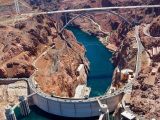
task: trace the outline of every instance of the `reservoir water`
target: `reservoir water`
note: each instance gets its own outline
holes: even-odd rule
[[[90,97],[93,97],[103,95],[107,89],[111,84],[112,77],[113,71],[114,69],[112,64],[110,60],[108,60],[112,57],[112,53],[107,49],[106,48],[96,37],[89,35],[80,30],[81,29],[71,27],[67,27],[67,29],[72,31],[74,34],[78,42],[81,42],[85,47],[87,51],[86,53],[86,57],[87,57],[90,63],[90,72],[88,76],[87,85],[87,86],[92,88],[91,89]]]
[[[98,38],[89,35],[80,30],[81,29],[71,27],[67,27],[67,29],[72,31],[74,34],[78,42],[81,42],[85,47],[87,51],[86,53],[86,57],[87,57],[90,63],[90,72],[88,76],[87,86],[92,88],[91,89],[90,97],[93,97],[103,95],[109,86],[111,85],[112,75],[114,69],[112,64],[109,59],[112,57],[112,53],[108,51],[104,45],[98,40]],[[87,118],[74,118],[62,117],[54,115],[47,113],[36,106],[30,106],[31,113],[26,117],[22,117],[20,112],[20,108],[17,107],[15,110],[15,115],[16,113],[17,120],[59,120],[98,120],[99,116],[95,117]],[[113,120],[112,115],[110,115],[110,120]]]

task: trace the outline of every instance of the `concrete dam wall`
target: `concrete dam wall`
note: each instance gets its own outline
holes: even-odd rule
[[[100,108],[99,104],[98,103],[97,98],[92,98],[81,100],[74,100],[66,99],[56,98],[38,94],[37,94],[33,96],[33,100],[35,105],[36,105],[43,110],[49,113],[61,116],[70,117],[84,117],[99,116],[100,114],[99,110]],[[121,100],[123,96],[123,92],[117,95],[106,98],[101,98],[102,105],[103,104],[107,104],[110,112],[113,112],[116,108],[118,104]],[[34,93],[34,92],[31,87],[30,91]]]

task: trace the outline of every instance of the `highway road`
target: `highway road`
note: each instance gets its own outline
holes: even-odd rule
[[[133,81],[134,83],[134,80],[138,77],[138,73],[141,69],[141,59],[142,55],[141,57],[142,53],[142,50],[143,52],[144,48],[139,37],[139,31],[138,33],[139,27],[140,26],[136,25],[135,28],[136,35],[135,36],[138,47],[137,59],[136,66],[136,76]],[[123,108],[130,113],[132,114],[134,113],[130,110],[130,107],[129,109],[126,105],[125,107],[125,99],[127,94],[132,94],[129,92],[130,93],[127,92],[126,93],[123,97],[122,102]],[[142,116],[138,116],[137,114],[134,114],[139,120],[145,120],[145,118],[142,114]],[[125,91],[130,91],[132,90],[131,86],[133,85],[131,83],[130,90],[129,89]]]
[[[88,11],[103,10],[119,9],[128,9],[135,8],[133,9],[138,8],[142,8],[140,9],[145,8],[151,8],[160,7],[160,5],[144,5],[140,6],[123,6],[117,7],[119,6],[115,7],[106,7],[92,8],[77,9],[67,10],[62,10],[56,11],[42,12],[36,13],[37,14],[47,14],[60,13],[73,12]],[[28,13],[33,15],[34,13]]]
[[[138,74],[138,73],[141,69],[141,60],[142,50],[142,46],[139,36],[139,31],[138,33],[139,26],[135,26],[136,38],[137,43],[138,47],[137,61],[136,64],[136,74]]]

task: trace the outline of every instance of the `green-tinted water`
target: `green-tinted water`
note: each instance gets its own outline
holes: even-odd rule
[[[110,53],[100,41],[95,37],[91,36],[76,28],[68,27],[67,29],[72,31],[76,37],[76,39],[84,45],[87,51],[86,54],[87,57],[90,62],[90,72],[88,78],[87,86],[91,87],[91,91],[90,96],[91,97],[102,95],[104,94],[106,90],[111,84],[112,75],[113,71],[113,67],[111,62],[109,60],[112,56],[111,51]],[[42,110],[36,106],[30,106],[31,113],[26,117],[22,117],[20,112],[20,108],[16,108],[15,111],[15,115],[16,113],[17,120],[59,120],[98,120],[99,116],[95,117],[87,118],[74,118],[62,117],[50,114]],[[112,115],[110,115],[110,120],[113,120]]]

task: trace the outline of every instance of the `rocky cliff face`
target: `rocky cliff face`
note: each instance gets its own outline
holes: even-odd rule
[[[160,18],[159,17],[153,21],[151,25],[150,23],[149,31],[150,35],[156,37],[160,37]]]
[[[60,0],[24,0],[25,2],[35,7],[36,6],[38,6],[41,10],[46,11],[54,11],[58,9],[59,8],[59,4]]]
[[[77,81],[76,71],[79,65],[80,64],[84,64],[86,70],[85,74],[87,74],[89,69],[89,63],[85,56],[85,49],[83,45],[77,42],[72,32],[66,30],[61,34],[57,34],[57,29],[55,25],[55,21],[52,19],[48,19],[47,16],[42,15],[38,15],[33,17],[30,17],[26,20],[15,23],[15,27],[11,27],[2,25],[0,27],[1,41],[0,41],[2,48],[1,47],[0,60],[1,63],[0,68],[0,77],[6,78],[7,77],[30,77],[34,71],[34,67],[32,66],[32,62],[41,54],[51,46],[55,45],[55,49],[53,49],[45,56],[46,64],[45,68],[48,64],[49,65],[45,72],[41,73],[44,69],[43,67],[44,61],[36,63],[37,66],[40,66],[39,71],[35,78],[41,89],[45,92],[51,94],[52,90],[58,96],[73,97],[75,89],[79,84],[86,84],[87,80],[83,80]],[[46,74],[47,77],[42,78],[42,74]],[[50,72],[53,71],[53,74]]]
[[[76,71],[80,64],[84,64],[85,66],[85,70],[87,70],[83,73],[85,77],[86,76],[89,70],[89,63],[87,59],[85,58],[84,53],[85,55],[85,50],[84,46],[76,41],[75,37],[71,31],[65,30],[64,29],[63,34],[65,38],[64,39],[60,39],[57,35],[57,38],[54,39],[55,47],[57,49],[50,50],[47,55],[45,55],[42,59],[37,62],[36,66],[38,67],[39,71],[35,78],[35,79],[38,83],[40,87],[40,89],[49,94],[53,91],[56,96],[65,97],[74,97],[75,93],[75,90],[78,85],[85,84],[87,83],[87,78],[77,79]],[[64,40],[66,39],[67,41]],[[58,67],[57,65],[58,63]]]
[[[25,43],[27,39],[29,43],[31,40],[30,41],[27,37],[27,34],[25,37],[27,38],[24,38],[23,38],[24,36],[22,36],[22,31],[19,30],[12,27],[8,27],[1,25],[1,26],[0,35],[1,33],[0,39],[1,37],[0,43],[2,46],[0,56],[0,74],[1,72],[0,77],[4,78],[9,77],[28,77],[33,73],[34,69],[30,62],[29,64],[29,59],[33,54],[32,55],[33,46],[31,46],[30,44],[30,48],[32,49],[28,50],[24,47],[29,45],[25,44]],[[13,32],[14,30],[14,34]],[[28,35],[29,37],[29,34]]]
[[[150,118],[160,118],[159,111],[159,102],[160,98],[159,91],[160,90],[159,87],[160,77],[159,68],[157,74],[155,75],[155,79],[151,79],[154,81],[153,85],[151,86],[146,84],[148,79],[150,79],[152,78],[149,78],[149,74],[151,71],[152,67],[148,67],[144,69],[143,69],[139,72],[139,76],[138,77],[135,81],[133,85],[132,95],[131,98],[131,107],[130,105],[131,110],[139,114],[145,114]]]

